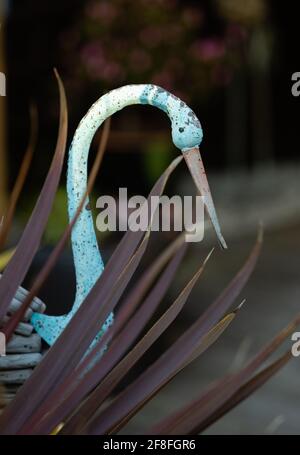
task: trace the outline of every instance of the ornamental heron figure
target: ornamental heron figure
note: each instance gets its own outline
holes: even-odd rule
[[[172,138],[174,145],[181,150],[197,188],[204,199],[205,206],[222,247],[226,249],[226,243],[222,235],[213,202],[199,149],[203,136],[201,124],[195,114],[185,103],[163,88],[150,84],[142,84],[140,85],[128,85],[111,91],[100,98],[90,109],[86,115],[81,121],[75,133],[69,152],[67,179],[68,209],[69,219],[73,218],[84,194],[87,186],[87,165],[90,146],[95,133],[102,123],[116,112],[127,106],[135,104],[145,104],[157,107],[165,112],[171,120]],[[34,313],[32,317],[32,323],[38,333],[51,346],[64,329],[103,271],[104,265],[98,246],[91,211],[83,208],[71,233],[71,240],[74,259],[76,278],[76,295],[72,310],[67,315],[59,316],[50,316],[42,314]],[[113,321],[114,316],[110,315],[101,330],[100,336]]]

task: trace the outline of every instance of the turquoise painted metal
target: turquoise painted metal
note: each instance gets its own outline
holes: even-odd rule
[[[209,188],[199,150],[199,146],[203,137],[203,133],[200,122],[193,111],[181,100],[162,88],[151,84],[142,84],[140,85],[128,85],[114,90],[102,96],[90,109],[86,115],[81,121],[75,133],[69,152],[67,179],[68,206],[69,220],[73,218],[87,187],[88,171],[87,167],[89,150],[93,136],[102,123],[116,112],[127,106],[135,104],[145,104],[154,106],[164,111],[171,119],[172,137],[174,145],[182,151],[196,185],[205,199],[205,204],[221,244],[225,249],[226,243],[222,236],[210,193]],[[61,316],[50,316],[42,314],[34,313],[31,321],[36,330],[48,344],[52,345],[64,329],[103,271],[104,265],[98,245],[88,198],[72,232],[71,240],[76,274],[76,295],[73,307],[69,314]],[[113,315],[111,314],[102,329],[100,336],[113,321]]]

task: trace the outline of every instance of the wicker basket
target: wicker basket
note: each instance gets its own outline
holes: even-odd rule
[[[22,320],[17,327],[13,336],[7,344],[5,356],[0,357],[0,408],[3,408],[14,396],[19,388],[30,376],[34,368],[42,360],[42,341],[40,336],[35,332],[33,327],[29,322],[33,311],[41,313],[45,311],[46,306],[40,299],[34,298],[29,308],[26,312]],[[18,310],[28,293],[24,288],[20,287],[15,297],[11,303],[5,322]]]

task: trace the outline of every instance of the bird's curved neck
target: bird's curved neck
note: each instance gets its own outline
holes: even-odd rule
[[[151,84],[142,84],[140,85],[128,85],[114,90],[102,96],[90,109],[86,115],[81,121],[75,133],[69,152],[67,180],[68,206],[69,218],[73,218],[87,187],[88,170],[87,165],[90,146],[94,135],[102,123],[116,112],[129,105],[138,104],[147,104],[152,105],[162,110],[169,116],[172,126],[172,136],[175,146],[181,149],[192,147],[199,144],[202,138],[202,130],[200,124],[192,110],[183,102],[167,91]],[[87,198],[84,207],[72,232],[72,246],[76,273],[77,291],[74,310],[78,306],[90,290],[102,272],[104,268],[95,233],[93,221]]]

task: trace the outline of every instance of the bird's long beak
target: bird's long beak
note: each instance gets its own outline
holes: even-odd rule
[[[210,218],[222,248],[226,249],[227,247],[225,240],[222,235],[219,223],[213,201],[208,182],[203,162],[201,157],[200,152],[198,147],[194,147],[183,151],[183,155],[190,171],[193,179],[197,188],[201,195],[204,199],[204,203],[208,214]]]

